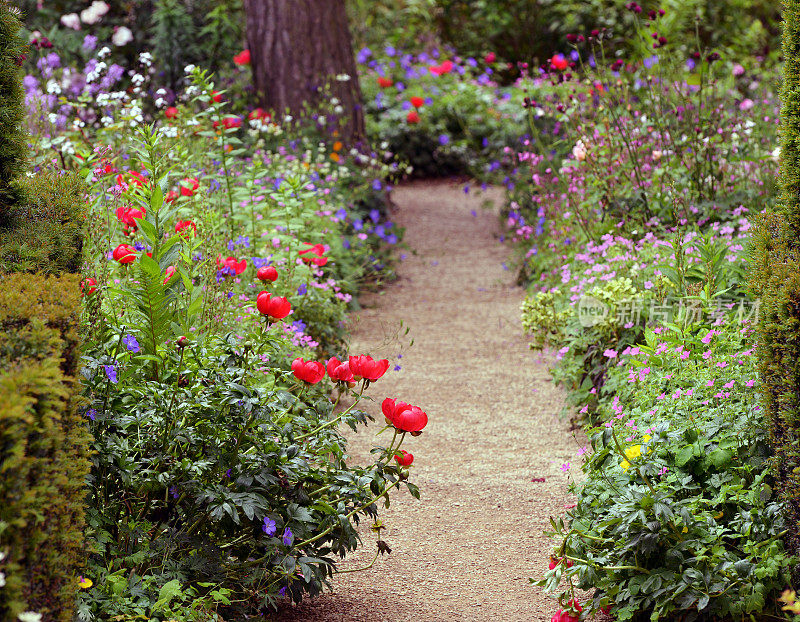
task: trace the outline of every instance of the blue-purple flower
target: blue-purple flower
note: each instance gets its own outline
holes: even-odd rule
[[[274,536],[276,532],[276,522],[268,517],[264,517],[262,529],[267,536]]]

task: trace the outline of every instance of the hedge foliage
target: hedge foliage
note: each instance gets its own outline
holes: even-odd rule
[[[780,197],[777,207],[761,219],[754,238],[754,256],[751,286],[761,298],[761,312],[758,337],[759,368],[763,382],[763,402],[770,425],[780,489],[788,508],[790,529],[789,546],[794,554],[800,553],[800,206],[800,81],[800,0],[785,0],[783,41],[784,73],[781,116]]]
[[[83,191],[80,181],[73,176],[50,173],[19,180],[26,167],[26,136],[22,128],[22,94],[17,64],[22,50],[17,37],[20,25],[16,11],[0,0],[0,580],[0,622],[16,621],[20,612],[38,612],[46,622],[73,620],[78,573],[84,558],[83,520],[86,476],[88,472],[88,431],[79,414],[76,386],[81,304],[80,276]]]

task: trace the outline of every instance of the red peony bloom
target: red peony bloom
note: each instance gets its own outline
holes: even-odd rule
[[[323,244],[310,245],[312,243],[304,242],[305,245],[311,246],[311,248],[305,249],[298,252],[299,255],[312,254],[308,256],[301,257],[302,260],[308,263],[313,263],[318,266],[321,267],[327,264],[328,258],[324,256],[325,248]],[[312,255],[316,255],[316,257],[310,256]]]
[[[199,185],[199,180],[195,177],[190,178],[186,177],[188,178],[184,178],[180,184],[180,195],[188,197],[193,196],[194,192],[198,189]]]
[[[171,106],[165,109],[165,115],[168,119],[172,119],[178,116],[178,110],[175,106]]]
[[[165,272],[165,279],[163,280],[163,284],[167,284],[174,275],[176,270],[175,266],[173,265],[169,265],[171,266],[168,266]]]
[[[131,246],[127,244],[119,244],[114,250],[112,254],[113,259],[122,264],[128,264],[133,262],[136,258],[136,250]]]
[[[335,356],[327,362],[327,371],[330,378],[337,382],[343,382],[351,384],[355,384],[355,379],[353,373],[350,369],[349,362],[341,362]]]
[[[422,431],[428,422],[427,414],[417,407],[403,402],[398,402],[394,399],[386,398],[382,404],[382,410],[387,422],[399,430],[405,432],[418,433]]]
[[[278,277],[278,273],[275,267],[269,266],[263,266],[257,270],[256,276],[259,280],[264,281],[269,281],[274,282]]]
[[[234,55],[233,60],[234,63],[241,66],[249,65],[251,62],[251,56],[250,51],[246,49],[238,54]]]
[[[197,225],[193,221],[189,220],[184,221],[180,220],[175,226],[175,233],[183,233],[186,237],[191,233],[196,235],[197,229]]]
[[[415,108],[419,108],[423,106],[424,104],[424,99],[418,96],[414,96],[410,98],[410,102]]]
[[[242,125],[242,118],[235,116],[225,116],[222,121],[222,125],[227,129],[237,128]]]
[[[84,295],[91,295],[95,293],[97,289],[97,283],[95,279],[91,277],[89,277],[80,282],[80,287]]]
[[[569,63],[565,57],[561,54],[555,54],[550,60],[550,66],[554,69],[560,71],[567,70]]]
[[[349,356],[349,368],[357,379],[363,378],[374,381],[383,376],[387,370],[390,362],[386,359],[375,361],[368,355],[361,355],[359,356]]]
[[[402,455],[402,456],[395,455],[394,457],[399,466],[408,467],[413,463],[414,458],[412,454],[404,450],[400,450]]]
[[[229,257],[224,260],[220,254],[217,259],[217,264],[219,268],[227,267],[234,271],[236,275],[240,274],[246,270],[247,264],[246,258],[237,262],[234,257]]]
[[[379,86],[382,88],[388,88],[394,85],[393,81],[389,78],[383,77],[378,77],[377,81]]]
[[[325,368],[322,363],[314,361],[305,361],[301,358],[298,358],[293,361],[291,367],[295,377],[304,382],[311,384],[315,384],[321,381],[325,375]]]
[[[420,116],[416,110],[411,110],[407,115],[407,122],[410,124],[414,124],[419,123],[420,119]]]
[[[139,218],[144,218],[145,214],[145,210],[136,207],[128,206],[121,206],[117,208],[116,213],[117,218],[124,224],[129,227],[136,229],[136,224],[134,219]]]
[[[271,115],[259,107],[250,112],[248,116],[248,120],[256,120],[271,121]]]
[[[263,315],[276,319],[283,319],[291,312],[291,306],[288,300],[284,297],[273,297],[264,290],[257,297],[257,310]]]

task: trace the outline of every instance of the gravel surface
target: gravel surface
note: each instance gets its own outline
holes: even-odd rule
[[[391,358],[400,350],[396,336],[402,322],[414,344],[404,352],[401,371],[390,371],[367,391],[376,401],[368,405],[382,427],[379,403],[386,396],[419,405],[429,415],[429,424],[422,436],[405,439],[404,448],[416,456],[410,478],[421,487],[421,502],[402,491],[393,493],[391,508],[380,512],[387,529],[381,537],[392,547],[392,554],[379,559],[371,570],[335,576],[332,593],[279,612],[274,620],[371,622],[504,620],[548,621],[557,608],[555,601],[527,581],[546,569],[553,543],[542,535],[552,515],[559,515],[572,500],[567,496],[568,473],[561,472],[562,463],[574,460],[579,441],[560,417],[564,394],[552,385],[545,361],[527,347],[518,316],[524,292],[514,284],[514,273],[503,266],[507,252],[498,242],[499,229],[496,211],[480,208],[487,197],[499,204],[500,192],[493,189],[481,196],[465,195],[461,186],[445,182],[423,182],[398,187],[392,195],[397,205],[396,221],[405,228],[409,254],[399,265],[399,279],[379,293],[363,297],[364,308],[353,316],[352,353],[369,353],[375,358]],[[342,569],[363,567],[374,556],[376,536],[363,524],[363,547],[340,565]],[[367,456],[379,424],[350,437],[350,452],[354,459]]]

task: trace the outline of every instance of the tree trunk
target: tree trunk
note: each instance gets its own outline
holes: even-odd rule
[[[345,0],[244,0],[247,23],[246,30],[255,87],[262,104],[280,116],[288,113],[295,117],[301,116],[319,104],[335,98],[339,101],[338,107],[334,105],[324,113],[341,123],[341,140],[351,144],[363,139],[365,135],[363,108],[345,7]],[[342,74],[350,77],[348,81],[336,80]]]

